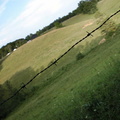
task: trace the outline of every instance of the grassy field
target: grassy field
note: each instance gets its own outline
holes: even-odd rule
[[[119,32],[110,37],[106,37],[101,34],[101,29],[93,34],[94,37],[90,37],[81,43],[73,49],[70,53],[60,60],[56,67],[54,66],[38,77],[29,85],[25,91],[33,94],[30,98],[26,99],[21,105],[6,118],[6,120],[70,120],[86,120],[84,119],[93,120],[119,120],[120,118],[117,114],[120,106],[119,97],[118,91],[120,87],[119,85],[120,75],[118,74],[120,70],[117,66],[119,65],[120,55],[120,48],[119,50],[120,43],[119,39],[120,37]],[[46,67],[52,61],[58,57],[62,54],[71,46],[76,42],[87,34],[86,31],[91,31],[98,26],[96,16],[95,18],[96,13],[93,15],[78,15],[64,22],[63,24],[65,27],[51,31],[41,36],[26,44],[19,48],[3,61],[0,62],[0,83],[4,83],[6,80],[10,80],[12,85],[16,87],[20,86],[31,78],[39,71]],[[98,5],[99,11],[106,17],[118,10],[120,4],[118,0],[102,0]],[[80,60],[76,60],[76,55],[80,52],[86,56]],[[115,23],[119,23],[120,18],[120,14],[112,19]],[[106,41],[104,44],[98,45],[101,40],[105,39]],[[111,113],[115,112],[115,114]]]
[[[64,22],[63,23],[64,26],[67,26],[72,25],[77,23],[86,21],[87,20],[95,18],[94,17],[93,13],[92,15],[88,15],[87,13],[87,15],[81,14],[80,15],[76,15],[76,16],[69,19]]]
[[[109,119],[111,120],[116,119],[114,120],[119,120],[119,106],[120,106],[118,97],[119,97],[118,91],[120,87],[118,83],[119,83],[119,73],[120,69],[118,68],[120,60],[120,48],[119,50],[120,43],[119,39],[120,35],[119,34],[112,38],[109,38],[107,42],[94,49],[82,59],[77,61],[76,62],[74,54],[74,60],[70,63],[66,65],[59,69],[61,63],[59,63],[56,71],[53,73],[41,76],[36,79],[36,83],[31,85],[35,87],[39,87],[35,93],[35,95],[28,99],[14,112],[5,120],[22,120],[20,119],[27,120],[39,120],[37,119],[44,120],[75,120],[79,119],[83,120],[87,118],[87,119],[91,120],[95,119],[100,120],[105,120]],[[55,65],[50,71],[52,71],[52,69],[56,69]],[[70,60],[67,57],[66,60]],[[112,114],[113,111],[116,114]],[[117,104],[117,106],[114,105]]]
[[[24,45],[21,47],[17,49],[18,50],[14,52],[2,63],[1,68],[2,68],[0,72],[0,83],[4,83],[5,81],[10,79],[14,74],[30,67],[34,70],[40,70],[42,66],[46,67],[51,61],[59,56],[64,52],[73,44],[80,39],[86,35],[86,31],[90,31],[97,27],[97,21],[94,16],[95,15],[78,15],[63,23],[66,27],[60,29],[54,30],[46,34],[41,36],[29,43]],[[107,16],[111,14],[119,8],[118,6],[119,4],[113,7],[112,11],[107,11],[105,6],[102,5],[106,5],[106,1],[108,1],[109,0],[102,0],[98,5],[99,11],[103,11],[102,10],[106,12]],[[98,31],[94,34],[94,38],[92,38],[92,37],[81,43],[80,44],[84,46],[89,43],[96,38],[102,35],[100,31]],[[113,0],[111,0],[112,1],[109,1],[109,6],[106,8],[110,8],[113,2]],[[119,15],[117,15],[114,19],[115,21],[119,21]],[[114,0],[114,3],[120,2],[118,0]]]
[[[24,45],[11,54],[2,64],[2,68],[3,68],[0,72],[1,72],[0,77],[1,78],[0,83],[2,83],[5,81],[10,79],[15,73],[23,70],[29,67],[33,68],[36,72],[37,68],[39,71],[41,67],[42,66],[46,67],[51,61],[59,56],[64,52],[77,41],[83,37],[87,34],[86,31],[90,31],[96,27],[97,27],[96,21],[94,17],[93,19],[90,18],[85,21],[74,24],[60,29],[54,30],[46,34],[41,36],[29,43]],[[91,41],[99,36],[100,36],[100,31],[98,31],[93,35],[96,37],[87,39],[86,41],[81,43],[83,46],[86,45],[86,42]],[[84,26],[92,21],[93,23],[93,24],[83,29]]]
[[[112,14],[113,13],[115,13],[113,12],[119,10],[120,2],[119,0],[101,0],[103,1],[99,2],[98,6],[99,12],[106,16],[108,16]],[[119,15],[114,17],[115,18],[111,19],[117,23],[120,23],[119,20],[120,22],[120,16],[119,18],[120,12]]]

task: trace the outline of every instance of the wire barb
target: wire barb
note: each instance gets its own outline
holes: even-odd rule
[[[57,66],[57,62],[58,63],[56,59],[55,60],[53,63],[54,64]]]
[[[22,85],[21,89],[22,87],[22,89],[26,88],[26,85],[24,85],[26,84]]]
[[[87,36],[92,36],[93,37],[92,33],[89,33],[87,30],[86,33],[87,31]]]

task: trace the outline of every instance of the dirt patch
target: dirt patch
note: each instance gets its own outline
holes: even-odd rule
[[[81,28],[83,29],[93,24],[95,22],[90,22],[86,24]]]
[[[103,44],[106,40],[104,37],[98,44],[98,45]]]

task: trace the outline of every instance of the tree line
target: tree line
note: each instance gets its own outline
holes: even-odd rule
[[[31,40],[32,40],[37,37],[42,35],[47,32],[51,29],[55,27],[56,28],[58,28],[63,27],[62,22],[63,22],[76,15],[81,14],[92,14],[96,12],[97,10],[97,2],[101,1],[99,0],[83,0],[78,3],[78,7],[67,15],[57,19],[47,26],[44,27],[44,28],[37,31],[36,32],[36,33],[28,35],[24,38],[19,38],[21,39],[16,40],[13,42],[9,43],[1,48],[0,51],[0,59],[1,59],[6,56],[6,55],[10,53],[19,47]]]

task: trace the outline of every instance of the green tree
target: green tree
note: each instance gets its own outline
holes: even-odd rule
[[[57,21],[57,22],[54,23],[54,25],[56,28],[60,28],[63,27],[62,23],[61,23]]]
[[[88,14],[92,14],[96,12],[97,10],[97,5],[96,5],[98,1],[99,0],[83,0],[79,2],[77,10],[78,13]]]
[[[28,41],[29,39],[30,41],[30,36],[28,34],[25,39]]]
[[[40,36],[42,34],[42,30],[38,30],[36,33],[37,36]]]

